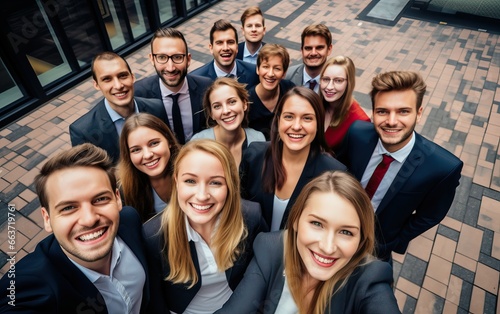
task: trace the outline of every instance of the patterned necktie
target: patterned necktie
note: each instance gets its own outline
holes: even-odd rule
[[[316,80],[310,80],[309,83],[309,88],[314,91],[315,87],[317,83]]]
[[[394,158],[388,155],[384,154],[383,157],[382,161],[378,164],[369,181],[365,189],[371,200],[381,182],[390,165],[394,160]]]
[[[172,94],[167,97],[171,97],[173,102],[172,103],[172,110],[173,126],[176,137],[181,145],[185,143],[185,136],[182,121],[180,110],[178,102],[179,94]]]

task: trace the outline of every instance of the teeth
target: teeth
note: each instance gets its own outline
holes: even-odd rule
[[[104,228],[98,231],[93,233],[80,236],[79,239],[82,241],[90,241],[98,238],[104,233],[105,229]]]
[[[330,264],[334,262],[336,260],[334,259],[327,259],[320,256],[315,253],[313,253],[314,258],[320,262],[326,264]]]
[[[306,135],[296,134],[288,134],[289,137],[295,138],[299,139],[297,138],[302,138]]]
[[[197,209],[198,210],[207,210],[213,206],[209,204],[210,205],[203,205],[191,204],[193,208]]]
[[[227,118],[221,120],[225,122],[230,122],[236,119],[236,116],[234,116]]]
[[[115,94],[115,96],[120,97],[125,96],[126,95],[125,91],[124,93],[119,93]]]
[[[398,130],[390,129],[384,129],[384,131],[390,133],[394,133],[398,132]]]
[[[145,164],[145,166],[150,167],[155,165],[159,162],[159,158],[158,160],[153,161]]]

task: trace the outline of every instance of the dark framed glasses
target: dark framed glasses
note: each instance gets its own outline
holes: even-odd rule
[[[163,64],[167,63],[169,60],[170,58],[174,64],[179,64],[183,62],[185,57],[185,54],[176,54],[172,55],[160,54],[152,54],[157,63]]]

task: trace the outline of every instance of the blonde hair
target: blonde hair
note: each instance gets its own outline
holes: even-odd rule
[[[326,70],[329,66],[337,65],[341,66],[344,70],[346,74],[347,85],[346,89],[344,93],[339,100],[339,104],[333,107],[333,113],[331,121],[328,126],[335,127],[341,124],[345,119],[348,113],[350,108],[353,101],[353,93],[355,86],[355,66],[353,62],[349,57],[341,56],[337,56],[329,59],[324,65],[320,75],[320,81],[323,77]],[[329,106],[324,97],[323,93],[320,93],[320,96],[325,107],[325,109]]]
[[[224,271],[230,268],[244,249],[242,244],[248,233],[243,220],[239,191],[240,187],[238,170],[233,157],[225,146],[213,140],[203,139],[189,142],[182,147],[174,163],[174,170],[173,177],[177,180],[180,162],[191,152],[201,151],[215,156],[221,163],[223,169],[228,191],[225,203],[219,215],[220,219],[216,231],[212,236],[210,248],[213,252],[219,270]],[[161,223],[165,246],[162,251],[165,258],[169,261],[170,273],[165,279],[176,284],[189,284],[189,289],[197,283],[198,278],[191,253],[186,230],[185,215],[179,205],[177,185],[173,184],[170,202],[162,214]]]
[[[301,192],[291,210],[287,223],[287,227],[284,245],[285,270],[291,293],[301,313],[316,314],[325,313],[331,297],[344,286],[349,277],[358,266],[374,259],[373,254],[375,242],[374,212],[369,198],[359,182],[348,173],[341,171],[328,171],[308,183]],[[360,242],[356,252],[347,264],[329,279],[318,284],[314,289],[313,297],[310,305],[305,304],[301,285],[303,276],[307,271],[297,249],[297,232],[293,228],[298,222],[308,200],[315,193],[333,193],[349,201],[355,209],[359,218],[361,227]]]

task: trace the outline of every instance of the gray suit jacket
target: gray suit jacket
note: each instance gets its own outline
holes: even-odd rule
[[[260,233],[254,241],[254,257],[248,267],[242,280],[230,298],[218,313],[247,313],[275,313],[281,297],[285,282],[283,252],[284,248],[282,232]],[[381,261],[374,261],[362,266],[358,266],[351,275],[345,285],[331,297],[325,313],[350,313],[385,314],[400,313],[394,294],[391,288],[392,279],[392,270],[389,264]]]
[[[303,86],[303,73],[304,65],[302,62],[301,64],[295,65],[288,68],[287,73],[285,79],[292,81],[296,86]]]

